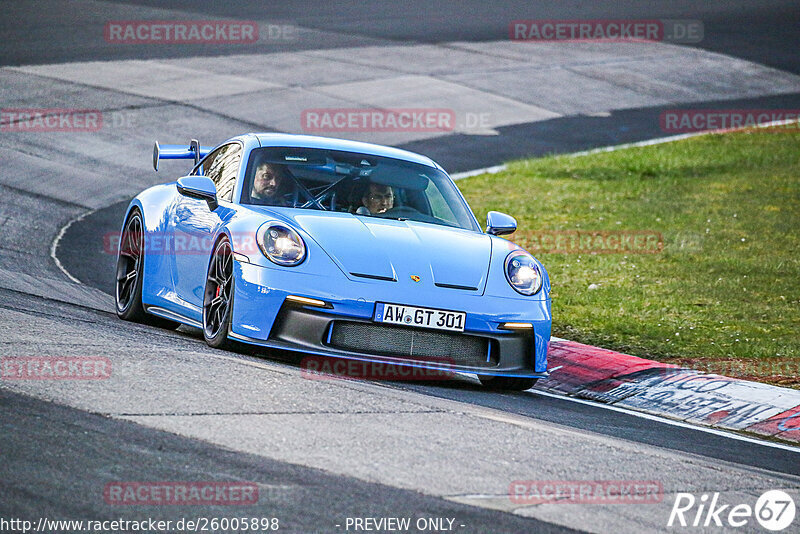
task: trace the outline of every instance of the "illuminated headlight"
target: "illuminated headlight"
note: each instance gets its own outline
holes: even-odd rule
[[[302,263],[306,256],[306,248],[302,239],[298,233],[290,227],[274,223],[266,223],[260,227],[257,233],[257,242],[263,254],[274,263],[284,266],[294,266]]]
[[[534,258],[529,254],[521,251],[516,251],[509,254],[505,261],[505,271],[508,282],[516,291],[524,295],[532,295],[538,292],[541,288],[543,281],[542,273],[538,264]]]

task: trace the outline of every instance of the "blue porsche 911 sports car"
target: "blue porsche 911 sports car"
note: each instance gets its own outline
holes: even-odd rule
[[[229,140],[214,149],[199,146],[195,139],[188,145],[155,146],[153,164],[157,171],[160,159],[194,159],[192,172],[172,182],[147,189],[133,199],[124,216],[116,272],[116,307],[120,318],[171,327],[183,324],[200,328],[211,347],[228,348],[240,343],[330,357],[477,374],[483,384],[498,389],[526,389],[547,375],[547,355],[551,326],[550,282],[542,264],[518,245],[497,236],[516,231],[516,220],[499,212],[488,213],[485,233],[450,177],[436,162],[414,153],[378,145],[327,138],[282,134],[246,134]]]

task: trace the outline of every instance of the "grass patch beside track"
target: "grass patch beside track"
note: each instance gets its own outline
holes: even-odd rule
[[[481,221],[489,209],[505,212],[517,217],[519,231],[509,237],[532,251],[547,267],[553,286],[553,333],[557,336],[657,360],[687,365],[697,369],[800,388],[800,133],[780,128],[701,136],[665,144],[580,156],[558,156],[513,162],[505,172],[468,178],[457,182]],[[537,246],[530,233],[570,231],[644,232],[659,232],[663,237],[663,249],[657,253],[547,253]]]

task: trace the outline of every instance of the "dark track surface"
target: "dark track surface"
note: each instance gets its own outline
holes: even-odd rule
[[[566,528],[509,514],[459,504],[413,492],[328,474],[318,470],[225,450],[194,440],[46,402],[0,389],[0,448],[3,460],[0,464],[0,518],[36,521],[40,518],[102,521],[121,518],[140,521],[149,518],[176,522],[182,518],[278,517],[281,532],[343,532],[346,517],[410,517],[414,521],[419,517],[456,518],[457,532],[575,532]],[[104,503],[103,488],[108,483],[131,481],[251,482],[259,486],[258,504],[246,506],[121,506]]]
[[[165,520],[186,517],[277,516],[291,532],[337,532],[332,526],[343,517],[454,517],[467,526],[459,532],[531,532],[566,531],[549,524],[456,504],[440,499],[266,458],[235,452],[139,425],[70,408],[0,389],[0,492],[0,514],[1,518],[112,519],[119,517],[130,520],[151,517]],[[626,442],[656,445],[665,455],[677,450],[689,465],[708,458],[722,470],[732,464],[771,471],[776,482],[798,473],[797,453],[765,447],[648,420],[530,392],[511,394],[490,393],[471,383],[460,381],[434,384],[394,383],[385,386],[490,408],[536,420],[613,437],[620,445]],[[262,489],[257,508],[108,506],[102,501],[102,487],[110,481],[205,481],[210,480],[256,482]],[[208,350],[201,339],[191,333],[177,333],[120,322],[112,313],[86,309],[2,290],[2,312],[44,317],[62,324],[83,323],[90,338],[113,330],[133,346],[149,338],[154,358],[167,346],[193,353],[195,357]],[[563,450],[558,454],[580,463],[583,451]],[[457,477],[459,473],[442,473],[442,477]],[[58,333],[48,333],[41,336],[47,340]],[[178,353],[169,357],[178,365]],[[441,429],[447,435],[456,429]],[[276,409],[264,405],[265,412]],[[731,464],[713,462],[716,458]],[[111,355],[121,366],[125,363]],[[381,470],[377,463],[370,468]]]
[[[405,384],[398,386],[431,395],[475,404],[575,428],[675,450],[748,466],[757,467],[782,473],[800,475],[800,465],[797,452],[767,448],[759,444],[749,443],[707,433],[696,429],[679,427],[593,406],[540,395],[535,390],[516,395],[484,391],[458,383],[438,385],[434,387],[423,384],[409,385]]]
[[[359,35],[381,40],[404,42],[486,41],[507,39],[509,22],[520,19],[695,19],[703,22],[706,36],[696,47],[727,54],[796,73],[800,73],[800,31],[800,3],[789,0],[770,1],[720,0],[699,2],[691,0],[642,2],[634,0],[600,3],[576,1],[504,0],[493,2],[464,0],[394,2],[389,0],[355,3],[344,0],[325,2],[306,0],[288,3],[245,0],[222,2],[203,0],[190,3],[150,0],[104,1],[105,7],[90,13],[80,10],[69,12],[48,8],[51,2],[41,2],[39,9],[32,9],[22,2],[5,3],[0,29],[3,46],[0,56],[0,65],[10,65],[110,59],[139,59],[237,53],[251,53],[344,46],[348,36]],[[333,39],[328,43],[262,43],[251,45],[235,45],[223,50],[218,47],[187,46],[110,45],[102,40],[102,26],[109,20],[131,20],[131,5],[140,18],[151,20],[169,18],[153,8],[191,11],[199,16],[291,23],[341,35],[341,41]],[[69,33],[52,30],[69,26]]]
[[[658,116],[669,107],[656,107],[611,112],[609,117],[571,116],[531,123],[499,127],[500,136],[452,135],[400,145],[404,149],[425,154],[441,164],[451,173],[498,165],[518,158],[568,153],[601,147],[642,141],[669,135],[660,129]],[[682,105],[681,109],[771,109],[794,108],[800,103],[800,93],[739,100],[713,101]]]
[[[592,406],[541,396],[532,391],[521,394],[500,394],[461,382],[444,382],[436,385],[422,384],[394,383],[396,387],[407,389],[438,397],[476,404],[588,431],[745,465],[791,474],[800,474],[799,454],[709,434],[698,430],[678,427]],[[122,202],[91,214],[66,232],[61,242],[59,256],[67,269],[78,275],[83,282],[106,292],[110,292],[109,286],[114,274],[114,258],[102,252],[101,247],[94,247],[90,253],[80,247],[81,242],[96,242],[88,231],[95,232],[101,228],[102,233],[118,231],[128,203]]]
[[[700,19],[705,25],[705,39],[697,46],[800,74],[800,3],[793,1],[640,2],[627,0],[608,6],[578,1],[560,2],[502,1],[488,4],[479,0],[399,3],[383,0],[355,5],[345,2],[192,2],[135,1],[90,3],[92,7],[65,9],[62,1],[6,2],[0,24],[0,66],[98,60],[163,58],[273,52],[315,48],[424,42],[505,40],[510,20],[551,18]],[[121,509],[103,504],[101,487],[111,480],[246,480],[279,487],[275,492],[264,490],[259,506],[242,514],[240,509],[125,508],[124,517],[180,518],[186,516],[265,515],[278,516],[286,526],[282,531],[335,532],[335,519],[350,516],[457,517],[466,532],[559,532],[568,530],[542,522],[458,504],[416,493],[228,450],[197,441],[0,390],[0,517],[99,519],[120,517]],[[800,474],[797,453],[770,448],[528,392],[520,395],[489,393],[464,382],[449,384],[397,384],[392,387],[492,408],[593,433],[785,474]],[[501,128],[499,136],[450,136],[407,144],[403,147],[429,155],[453,172],[492,165],[523,156],[567,152],[662,136],[656,118],[661,108],[617,111],[606,117],[571,117]],[[110,20],[171,18],[163,9],[192,13],[194,18],[226,17],[290,23],[327,32],[324,40],[222,47],[214,46],[110,45],[102,40],[102,26]],[[70,272],[89,285],[109,292],[114,258],[102,252],[102,234],[119,230],[124,202],[98,211],[70,228],[61,242],[59,256]],[[800,93],[725,103],[728,107],[797,108]],[[21,294],[14,296],[27,307],[41,304]],[[711,107],[711,102],[686,107]],[[110,316],[96,322],[117,321]]]

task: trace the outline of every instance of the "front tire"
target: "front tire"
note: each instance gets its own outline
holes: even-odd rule
[[[203,333],[206,343],[213,348],[224,349],[233,349],[234,345],[228,338],[232,313],[233,297],[233,253],[228,237],[223,237],[217,242],[209,264],[203,302]]]
[[[120,240],[116,272],[116,284],[115,291],[116,311],[119,318],[130,321],[142,322],[146,316],[141,302],[143,259],[144,254],[143,245],[143,222],[139,211],[134,209],[125,223]]]
[[[489,389],[507,391],[524,391],[533,387],[539,379],[535,378],[513,377],[491,376],[479,375],[479,379],[482,385]]]
[[[143,266],[145,253],[143,220],[139,209],[133,209],[127,220],[122,232],[116,270],[115,299],[117,316],[123,320],[143,323],[163,328],[172,329],[179,327],[180,323],[147,314],[144,309],[142,302]]]

